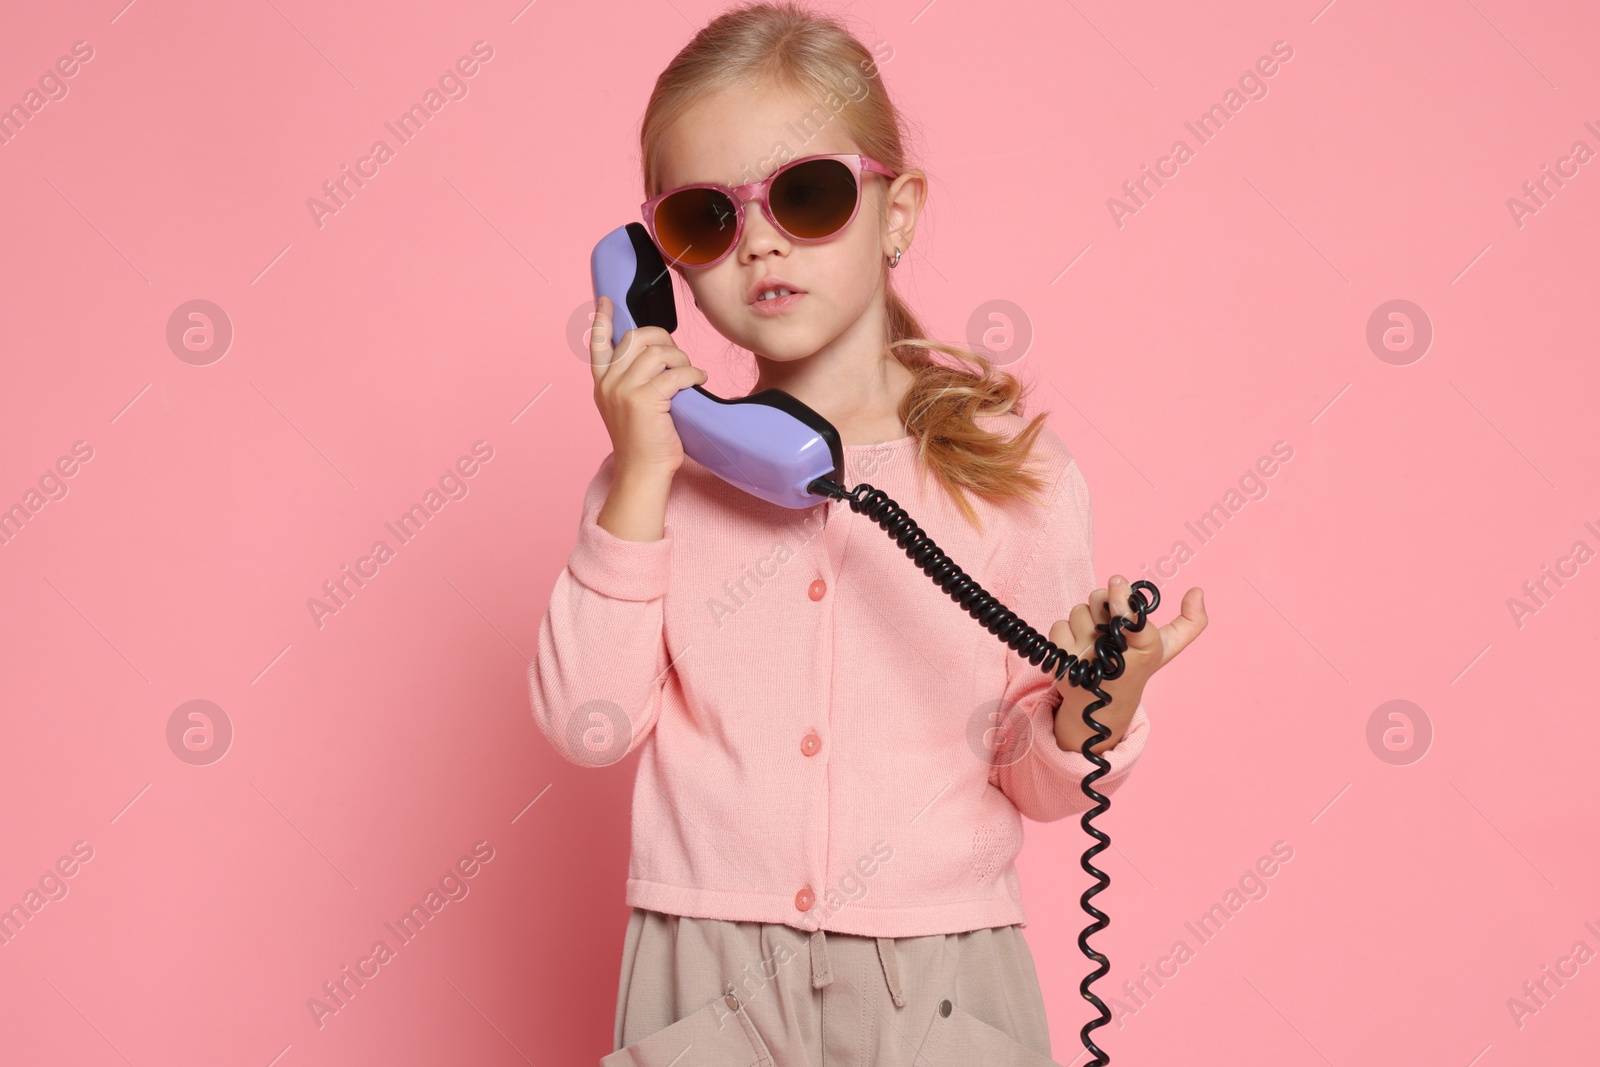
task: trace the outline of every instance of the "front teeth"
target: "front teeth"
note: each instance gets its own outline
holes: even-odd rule
[[[758,302],[776,298],[782,296],[793,295],[791,291],[785,288],[777,288],[779,289],[764,291],[758,298]]]

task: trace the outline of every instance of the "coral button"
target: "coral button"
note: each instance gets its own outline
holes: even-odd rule
[[[797,909],[801,911],[809,911],[815,901],[813,892],[809,886],[805,886],[796,894],[795,901]]]
[[[818,601],[824,596],[826,589],[826,584],[822,579],[818,578],[813,581],[809,587],[809,596],[811,600]]]
[[[812,756],[821,748],[821,740],[819,735],[814,732],[808,734],[802,739],[801,749],[805,756]]]

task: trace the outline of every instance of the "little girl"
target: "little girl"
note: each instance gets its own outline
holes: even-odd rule
[[[1014,861],[1023,841],[1021,817],[1050,822],[1089,808],[1079,782],[1095,766],[1081,751],[1095,734],[1081,715],[1094,696],[1031,665],[963,611],[874,523],[835,501],[797,512],[744,493],[685,457],[668,408],[675,392],[708,380],[659,326],[630,330],[613,350],[611,302],[599,300],[591,340],[595,401],[614,445],[587,489],[576,543],[553,589],[528,678],[535,721],[554,748],[579,766],[611,765],[637,749],[627,904],[613,1051],[602,1065],[1054,1064]],[[1041,416],[1021,418],[1022,384],[981,356],[928,339],[889,281],[909,250],[927,187],[923,173],[907,166],[899,121],[871,55],[842,25],[785,3],[744,6],[712,20],[659,76],[641,127],[646,227],[712,326],[756,361],[756,390],[781,388],[831,421],[843,440],[842,484],[879,486],[981,587],[1073,655],[1090,656],[1098,625],[1131,613],[1125,579],[1092,588],[1090,498],[1080,468]],[[1112,768],[1095,786],[1108,795],[1124,781],[1149,736],[1141,692],[1151,675],[1205,627],[1200,591],[1191,589],[1174,624],[1130,634],[1124,675],[1102,685],[1114,700],[1095,715],[1112,733],[1093,748]],[[936,350],[975,369],[933,361]]]

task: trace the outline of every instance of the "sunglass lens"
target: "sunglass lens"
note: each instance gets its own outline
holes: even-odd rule
[[[731,244],[734,238],[737,219],[732,201],[724,194],[712,189],[688,189],[669,195],[657,206],[654,219],[657,240],[669,259],[691,266],[703,265],[717,259]]]
[[[771,208],[775,216],[793,236],[803,239],[821,239],[838,232],[850,219],[857,205],[857,186],[853,170],[841,160],[819,159],[799,164],[778,175],[770,187]]]

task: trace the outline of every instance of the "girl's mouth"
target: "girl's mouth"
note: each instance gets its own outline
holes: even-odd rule
[[[749,305],[752,312],[759,316],[768,317],[777,316],[794,307],[803,299],[806,294],[802,292],[793,292],[788,295],[781,295],[764,299],[758,298]]]

